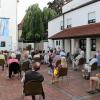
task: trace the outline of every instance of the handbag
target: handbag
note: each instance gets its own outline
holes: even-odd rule
[[[54,76],[58,76],[59,72],[58,69],[55,68],[54,71]]]

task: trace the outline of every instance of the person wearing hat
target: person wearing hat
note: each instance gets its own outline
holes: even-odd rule
[[[39,72],[37,72],[40,68],[40,63],[38,62],[33,63],[35,62],[33,62],[32,66],[32,70],[30,70],[26,71],[26,72],[23,76],[21,82],[25,83],[24,84],[32,80],[34,80],[38,82],[43,82],[44,80],[43,74],[42,76]],[[35,96],[33,94],[32,96],[32,100],[35,100]]]

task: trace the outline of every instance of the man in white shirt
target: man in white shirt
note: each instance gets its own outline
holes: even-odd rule
[[[77,69],[78,65],[80,59],[84,57],[82,56],[84,55],[80,54],[75,58],[76,59],[72,61],[72,65],[73,69]]]
[[[97,59],[95,54],[94,56],[89,62],[89,64],[90,66],[99,61]]]
[[[96,57],[96,55],[94,55],[94,57],[90,60],[88,64],[84,64],[84,69],[82,71],[84,79],[87,75],[88,79],[90,78],[91,70],[92,69],[91,66],[98,61]]]

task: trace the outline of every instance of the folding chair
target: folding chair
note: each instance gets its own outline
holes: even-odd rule
[[[0,66],[2,66],[2,70],[4,70],[5,59],[4,61],[4,59],[0,59]]]
[[[24,84],[24,89],[23,90],[24,96],[30,96],[35,95],[33,96],[38,95],[42,95],[43,99],[45,99],[45,95],[43,90],[42,83],[41,82],[37,82],[37,81],[32,80]]]
[[[81,58],[79,59],[78,68],[81,69],[86,62],[86,59],[85,58]]]
[[[95,62],[95,63],[91,65],[91,70],[96,70],[97,68],[97,62]]]
[[[21,71],[24,71],[25,72],[30,69],[29,66],[30,62],[28,61],[24,61],[21,66]]]
[[[18,78],[20,76],[21,78],[21,72],[19,64],[15,62],[14,62],[10,64],[9,67],[9,78],[13,77],[12,76],[12,73],[17,74],[18,74]]]

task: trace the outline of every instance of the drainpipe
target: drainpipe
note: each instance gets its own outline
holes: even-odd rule
[[[66,39],[62,39],[61,43],[62,41],[62,48],[65,49],[64,45],[65,43],[64,44],[65,40]],[[65,22],[64,18],[65,20],[64,15],[63,13],[63,31],[65,27],[64,22],[65,24],[64,20]]]
[[[64,20],[65,18],[64,17],[64,13],[63,16],[63,31],[64,29],[64,25],[65,27],[64,22],[65,24]]]

